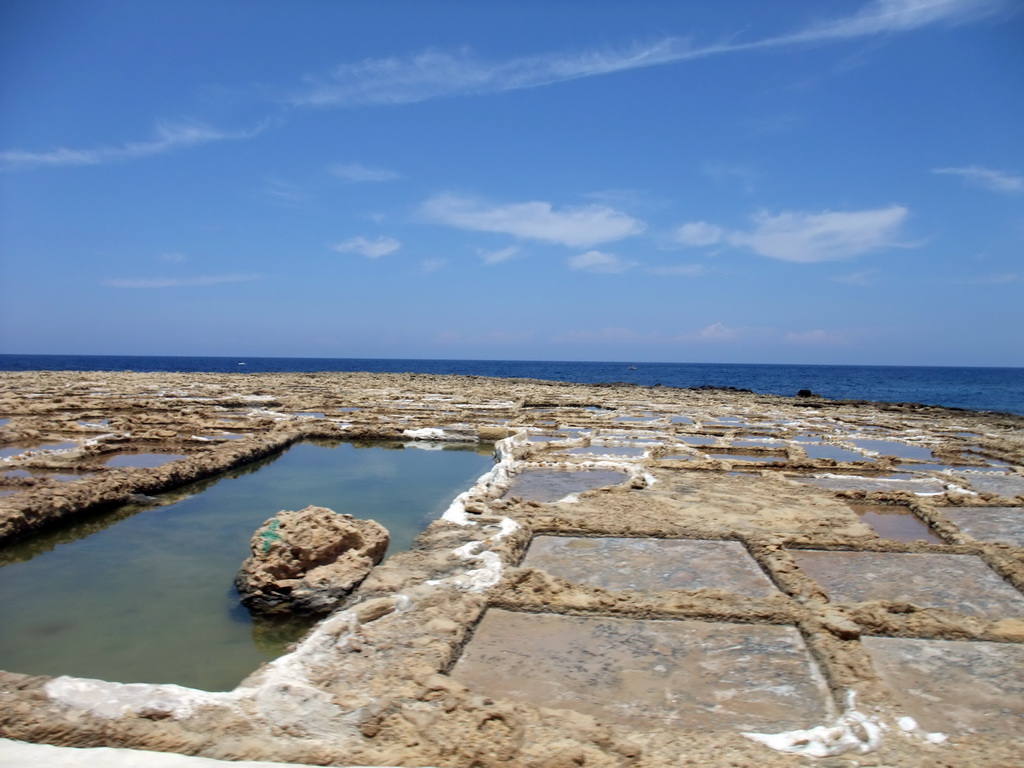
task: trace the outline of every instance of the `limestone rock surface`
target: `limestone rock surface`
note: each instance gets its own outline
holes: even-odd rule
[[[375,521],[358,519],[348,514],[339,514],[325,507],[310,506],[298,511],[281,511],[257,529],[250,542],[252,554],[243,564],[235,580],[242,602],[252,610],[265,613],[284,611],[309,614],[325,613],[335,608],[384,557],[390,538],[387,529]]]

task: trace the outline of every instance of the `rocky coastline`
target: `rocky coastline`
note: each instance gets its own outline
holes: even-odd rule
[[[321,765],[496,766],[834,765],[1003,766],[1014,764],[1024,743],[1024,662],[995,683],[967,665],[955,670],[980,697],[992,685],[1002,693],[970,702],[977,720],[930,688],[916,700],[903,680],[902,642],[927,650],[1024,660],[1024,417],[919,406],[770,396],[747,392],[408,374],[184,374],[20,371],[0,378],[0,543],[27,537],[75,518],[239,467],[306,439],[494,442],[495,468],[457,498],[407,552],[367,568],[357,585],[291,652],[257,670],[232,691],[212,693],[183,688],[0,672],[0,738],[72,747],[125,747],[230,760],[260,760]],[[619,677],[618,701],[639,702],[628,713],[611,700],[554,701],[525,684],[506,688],[490,679],[519,674],[486,661],[520,653],[555,658],[562,652],[503,646],[489,624],[526,618],[542,623],[632,633],[628,649],[653,626],[723,634],[723,650],[743,631],[780,632],[823,691],[810,713],[780,719],[783,705],[804,706],[786,679],[747,710],[738,705],[762,679],[689,699],[668,682],[648,680],[650,669],[708,670],[709,659],[691,658],[665,640],[652,646],[668,660],[642,672],[605,671],[604,678]],[[744,561],[767,586],[752,591],[732,583],[707,582],[702,553],[671,586],[622,586],[533,560],[541,536],[583,551],[611,543],[730,544],[721,557]],[[545,499],[527,482],[538,473],[618,472],[617,481]],[[933,537],[903,540],[881,536],[857,512],[869,506],[899,508]],[[945,567],[976,566],[992,577],[991,606],[964,602]],[[872,568],[902,568],[904,563],[939,563],[913,571],[891,570],[875,584],[851,576],[868,561]],[[624,556],[595,561],[594,572],[643,570]],[[169,456],[158,466],[110,466],[112,457]],[[893,585],[920,590],[909,597],[890,591]],[[994,533],[978,522],[991,519],[1003,526]]]

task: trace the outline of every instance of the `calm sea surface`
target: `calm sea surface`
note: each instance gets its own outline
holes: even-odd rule
[[[307,631],[311,623],[291,617],[254,618],[241,604],[232,581],[249,552],[252,532],[281,509],[297,510],[312,504],[380,522],[392,534],[388,554],[409,549],[413,538],[493,465],[491,451],[481,446],[451,445],[445,450],[419,450],[396,444],[365,444],[313,441],[300,444],[255,463],[162,495],[158,506],[125,506],[0,547],[0,603],[5,611],[0,626],[0,669],[30,674],[71,675],[123,682],[173,683],[209,690],[228,690],[264,662],[274,658]]]
[[[704,386],[735,387],[761,393],[791,396],[806,388],[827,398],[919,403],[985,411],[999,411],[1024,415],[1024,368],[997,368],[866,366],[592,362],[375,359],[264,358],[14,355],[0,355],[0,370],[74,370],[167,372],[233,372],[243,374],[267,372],[322,372],[337,371],[406,372],[552,380],[585,383],[608,383],[619,382],[687,388]]]

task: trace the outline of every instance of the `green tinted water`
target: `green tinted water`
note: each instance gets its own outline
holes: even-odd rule
[[[0,550],[0,670],[44,675],[70,675],[123,682],[174,683],[209,690],[229,690],[262,663],[279,655],[311,625],[311,621],[254,621],[239,601],[232,581],[249,551],[249,541],[255,529],[280,510],[316,505],[380,522],[392,532],[389,554],[409,548],[414,537],[492,465],[489,449],[470,447],[424,450],[384,444],[304,443],[249,467],[159,497],[159,506],[129,506]]]

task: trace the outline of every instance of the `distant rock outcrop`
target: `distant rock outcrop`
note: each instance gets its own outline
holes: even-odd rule
[[[332,611],[366,576],[383,558],[389,543],[389,531],[374,520],[362,520],[321,507],[310,506],[298,511],[281,511],[258,528],[251,539],[252,554],[243,564],[234,582],[245,605],[256,612],[287,612],[318,614]]]

